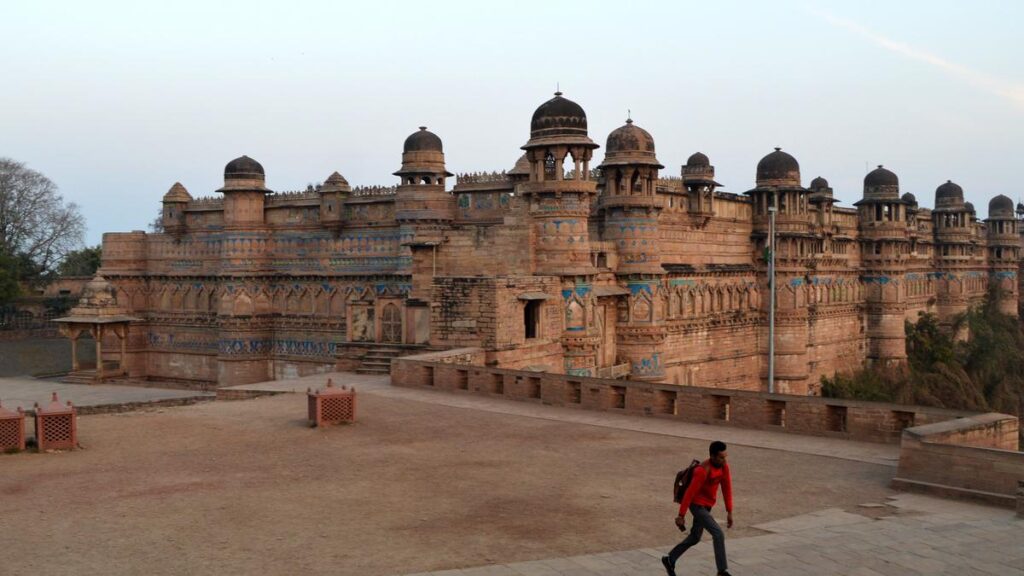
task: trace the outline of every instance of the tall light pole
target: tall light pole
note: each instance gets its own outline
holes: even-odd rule
[[[768,208],[770,217],[769,226],[769,248],[768,253],[769,259],[768,264],[769,286],[770,297],[769,302],[769,324],[768,363],[768,393],[775,393],[774,377],[775,351],[775,312],[776,300],[775,277],[775,245],[776,241],[775,236],[776,207],[773,205]]]

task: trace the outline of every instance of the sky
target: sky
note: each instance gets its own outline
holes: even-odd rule
[[[591,138],[604,147],[606,136],[628,117],[653,134],[665,175],[678,176],[685,159],[698,149],[709,156],[725,191],[741,193],[753,186],[757,161],[778,145],[799,159],[804,185],[817,175],[827,178],[844,206],[860,199],[865,171],[882,163],[900,177],[901,192],[913,192],[923,206],[933,207],[935,187],[951,178],[985,217],[990,197],[1002,193],[1018,201],[1024,193],[1020,164],[1024,149],[1024,41],[1024,1],[962,1],[628,1],[464,2],[212,1],[145,2],[3,0],[0,15],[0,153],[48,176],[88,219],[87,244],[99,244],[103,232],[141,230],[157,215],[162,195],[178,180],[196,197],[216,194],[226,162],[245,153],[263,163],[271,190],[300,190],[338,170],[354,185],[393,185],[404,138],[423,124],[443,139],[448,170],[458,172],[510,169],[528,138],[531,113],[558,88],[587,111]]]

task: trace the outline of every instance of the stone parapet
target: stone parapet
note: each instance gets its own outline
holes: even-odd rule
[[[897,443],[904,430],[917,424],[928,424],[977,415],[968,412],[916,406],[814,397],[608,379],[488,367],[479,364],[481,354],[471,349],[459,349],[443,353],[402,357],[392,360],[392,384],[397,386],[422,387],[496,395],[512,400],[538,402],[551,405],[675,418],[684,421],[885,443]],[[444,362],[444,358],[460,358],[462,363]]]
[[[1018,484],[1024,477],[1024,452],[1019,451],[1019,421],[1017,417],[1002,414],[990,413],[974,415],[949,421],[908,428],[902,432],[898,470],[892,484],[896,488],[978,500],[1010,508],[1018,507]]]

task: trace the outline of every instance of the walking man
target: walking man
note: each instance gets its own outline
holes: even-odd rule
[[[676,576],[675,565],[679,558],[691,547],[699,542],[706,529],[712,536],[716,566],[719,576],[730,576],[727,564],[724,533],[711,514],[711,509],[715,505],[719,484],[721,486],[727,512],[727,528],[733,527],[731,477],[727,459],[726,444],[720,441],[713,441],[709,448],[710,458],[702,463],[693,470],[691,482],[682,499],[676,523],[681,529],[685,529],[685,516],[688,509],[694,518],[689,536],[671,550],[668,556],[662,556],[662,562],[669,576]]]

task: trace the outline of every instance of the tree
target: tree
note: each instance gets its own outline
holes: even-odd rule
[[[65,203],[55,184],[42,174],[28,168],[24,164],[8,158],[0,158],[0,254],[20,260],[27,260],[44,275],[49,272],[70,252],[82,245],[85,226],[84,219],[74,203]],[[29,280],[21,272],[21,281]]]
[[[0,307],[4,306],[16,298],[20,295],[20,289],[18,279],[18,268],[16,259],[12,257],[0,253]]]
[[[61,276],[93,276],[101,265],[101,255],[102,249],[100,245],[93,247],[88,247],[68,253],[58,267],[56,272]]]
[[[163,214],[163,209],[162,207],[158,210],[156,218],[148,225],[151,232],[156,233],[164,233]]]

